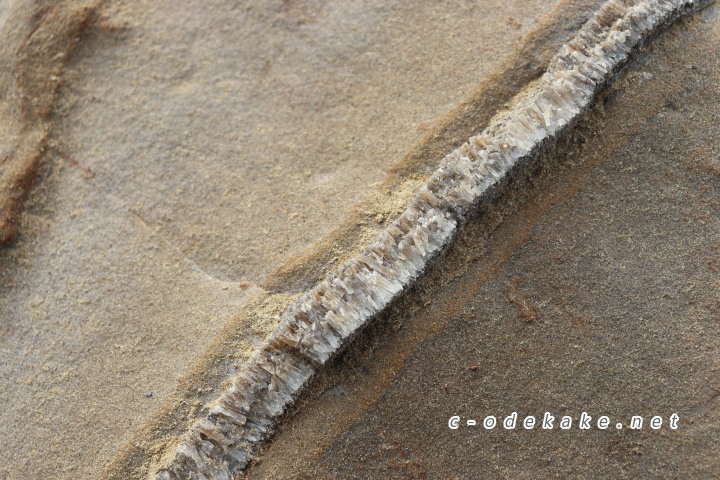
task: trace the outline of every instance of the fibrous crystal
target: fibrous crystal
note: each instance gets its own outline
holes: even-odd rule
[[[657,28],[710,2],[706,0],[611,0],[606,3],[558,53],[540,80],[509,113],[493,118],[485,130],[448,155],[405,211],[367,246],[361,254],[342,265],[328,277],[294,302],[284,314],[276,331],[247,361],[228,389],[211,405],[208,416],[195,423],[167,456],[162,469],[154,474],[155,480],[230,480],[247,465],[258,442],[266,438],[274,421],[284,410],[319,366],[326,362],[341,345],[411,283],[451,239],[468,211],[515,165],[530,158],[538,145],[553,138],[585,109],[598,91],[627,61],[632,51]]]

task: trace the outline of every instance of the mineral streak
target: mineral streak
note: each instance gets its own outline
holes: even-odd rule
[[[342,265],[328,277],[294,302],[284,314],[277,329],[246,362],[227,390],[212,404],[208,415],[195,423],[163,461],[163,467],[154,473],[155,480],[206,479],[230,480],[247,466],[258,443],[268,437],[274,421],[293,400],[318,367],[327,361],[346,341],[413,281],[452,238],[470,209],[517,164],[531,159],[542,143],[550,141],[584,111],[595,95],[626,64],[634,50],[660,27],[707,4],[713,0],[609,0],[557,54],[538,83],[525,92],[511,111],[495,117],[483,133],[473,137],[442,160],[438,169],[419,191],[410,206],[357,256]]]

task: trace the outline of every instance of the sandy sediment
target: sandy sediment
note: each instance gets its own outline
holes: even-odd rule
[[[217,401],[211,404],[208,416],[193,425],[170,455],[171,463],[157,474],[158,479],[192,478],[197,475],[209,478],[230,478],[245,468],[259,442],[265,439],[276,418],[280,416],[320,365],[324,364],[361,327],[410,284],[451,240],[470,209],[521,161],[526,161],[576,120],[605,85],[627,62],[638,47],[661,27],[711,2],[671,1],[626,2],[610,1],[563,47],[538,82],[520,96],[513,108],[497,115],[483,133],[471,139],[445,158],[440,167],[420,190],[410,206],[356,257],[346,263],[296,301],[285,313],[278,328],[261,348],[253,354]]]
[[[713,121],[718,116],[717,63],[718,9],[717,4],[667,30],[608,88],[556,150],[518,172],[501,187],[501,198],[480,205],[440,263],[434,266],[340,356],[318,374],[244,478],[525,478],[550,477],[616,478],[713,478],[718,472],[717,360],[718,356],[717,289],[718,188],[718,138]],[[513,412],[541,420],[544,412],[573,417],[572,430],[525,428],[487,430],[464,423],[494,415],[501,420]],[[577,428],[582,411],[594,417],[589,431]],[[653,414],[664,417],[663,429],[653,430],[646,425]],[[604,432],[594,425],[600,415],[608,415],[613,424]],[[632,415],[644,416],[645,429],[629,429]],[[666,423],[673,413],[680,415],[680,427],[673,431]],[[459,430],[448,429],[448,419],[457,414],[462,420]]]
[[[466,135],[451,138],[454,130],[428,121],[450,108],[514,47],[548,6],[547,2],[523,2],[522,13],[506,2],[494,2],[491,16],[473,2],[434,12],[432,3],[387,7],[384,2],[358,5],[270,2],[257,9],[238,8],[237,2],[190,2],[181,10],[169,2],[110,1],[92,16],[60,76],[45,77],[39,74],[55,60],[39,65],[36,78],[56,99],[48,147],[40,160],[38,187],[32,191],[17,239],[2,251],[0,274],[3,308],[1,318],[3,436],[13,440],[3,451],[0,472],[7,478],[47,475],[59,478],[95,478],[123,443],[154,458],[221,389],[222,380],[233,375],[252,349],[278,324],[276,318],[299,291],[288,282],[273,293],[257,289],[269,271],[337,225],[356,202],[368,195],[390,167],[424,131],[446,133],[448,142],[462,142]],[[326,263],[306,263],[312,283],[344,259],[343,245],[367,238],[398,215],[414,187],[430,171],[417,170],[415,179],[393,174],[396,188],[380,194],[384,220],[356,224]],[[578,28],[584,7],[567,16],[555,14],[558,39]],[[548,49],[541,41],[539,49],[526,47],[535,77]],[[262,151],[271,133],[283,130],[286,143],[282,150]],[[495,85],[489,105],[502,101],[515,86]],[[26,28],[33,9],[26,9],[8,24]],[[337,128],[348,134],[329,144],[323,134]],[[278,187],[278,165],[294,171]],[[433,167],[443,154],[420,159]],[[46,34],[45,40],[62,45],[62,37]],[[62,431],[38,443],[37,434]],[[520,83],[529,70],[519,69],[515,77]],[[464,69],[468,56],[475,57],[472,69]],[[256,124],[258,111],[271,112]],[[70,9],[79,3],[52,4]],[[296,119],[314,118],[312,125]],[[41,25],[54,25],[50,16]]]
[[[0,245],[12,241],[17,233],[19,220],[18,216],[22,211],[30,189],[35,182],[39,167],[39,162],[46,149],[51,126],[48,120],[54,108],[65,65],[72,55],[91,15],[100,1],[82,1],[50,2],[8,2],[3,8],[2,17],[3,44],[0,54],[5,67],[0,78],[4,95],[0,105],[0,116],[2,123],[0,142],[3,147],[0,159]]]
[[[228,324],[194,370],[183,381],[175,396],[170,398],[150,423],[129,442],[108,471],[110,478],[144,478],[182,429],[207,412],[202,405],[213,401],[212,388],[218,388],[225,374],[243,361],[235,362],[237,351],[248,347],[227,340],[243,336],[247,322],[274,325],[266,319],[278,318],[297,293],[311,286],[332,268],[358,252],[363,242],[380,230],[383,224],[365,221],[380,216],[391,220],[398,215],[398,208],[409,203],[415,188],[427,178],[443,153],[461,144],[467,136],[481,131],[495,112],[514,96],[524,85],[538,77],[557,50],[593,13],[601,2],[585,2],[567,1],[550,13],[542,24],[529,35],[517,51],[483,81],[470,96],[443,118],[421,139],[391,172],[387,180],[334,231],[311,247],[307,253],[289,260],[263,283],[264,291],[249,301],[234,321]]]
[[[96,476],[101,467],[99,461],[94,463],[90,456],[71,451],[67,445],[80,445],[84,452],[88,453],[88,431],[73,423],[68,411],[84,411],[93,432],[103,432],[104,439],[99,458],[112,458],[118,441],[127,441],[127,445],[117,458],[106,475],[115,478],[144,478],[156,468],[163,454],[172,450],[174,441],[194,422],[205,417],[210,412],[208,407],[217,397],[223,379],[230,378],[259,340],[276,326],[280,315],[295,299],[297,295],[305,292],[339,265],[358,254],[389,223],[396,219],[412,199],[419,187],[425,183],[436,167],[439,159],[470,137],[479,134],[487,125],[493,114],[529,82],[537,81],[557,49],[597,7],[598,2],[566,2],[546,19],[544,24],[526,38],[519,51],[509,58],[508,63],[491,74],[471,96],[445,117],[437,121],[422,125],[422,129],[429,129],[427,135],[413,147],[403,160],[391,170],[386,180],[380,184],[377,193],[370,193],[368,199],[352,212],[339,228],[310,247],[307,251],[285,263],[277,270],[268,274],[254,264],[247,270],[263,289],[257,291],[250,281],[238,283],[226,280],[242,278],[245,273],[230,265],[221,265],[217,259],[203,258],[200,246],[205,242],[195,239],[184,243],[182,229],[167,228],[163,218],[146,215],[154,210],[142,204],[115,206],[100,211],[94,217],[82,214],[82,208],[94,208],[98,202],[88,202],[79,210],[70,206],[71,218],[76,218],[78,214],[82,220],[92,226],[108,226],[105,220],[113,214],[121,213],[120,218],[113,221],[113,225],[121,223],[123,210],[132,211],[137,227],[146,229],[149,235],[136,235],[135,226],[118,228],[114,231],[125,237],[130,248],[121,252],[112,244],[104,254],[107,258],[119,257],[127,267],[110,274],[130,278],[134,276],[154,276],[163,271],[156,284],[172,283],[175,287],[173,295],[161,289],[154,295],[141,294],[143,302],[127,305],[124,316],[117,312],[102,309],[104,304],[93,299],[82,285],[71,284],[68,289],[55,286],[56,298],[44,297],[42,289],[8,287],[12,295],[6,295],[14,316],[21,319],[24,303],[13,298],[28,297],[31,305],[27,309],[53,316],[53,308],[60,308],[64,313],[56,318],[67,328],[76,329],[75,321],[65,319],[86,315],[92,328],[77,329],[88,339],[88,333],[109,346],[114,342],[126,358],[138,357],[137,361],[122,363],[122,376],[130,373],[128,381],[119,378],[113,368],[113,352],[101,349],[78,336],[61,335],[43,355],[42,368],[29,375],[14,364],[5,365],[3,372],[16,385],[15,379],[22,377],[27,381],[25,390],[35,395],[21,403],[44,405],[42,418],[52,421],[54,412],[56,417],[62,416],[65,444],[59,438],[52,442],[55,457],[65,473],[60,473],[59,467],[53,474],[77,478]],[[38,68],[29,72],[38,72],[38,97],[43,105],[53,105],[57,98],[55,92],[61,67],[66,58],[50,48],[39,53],[55,52],[51,59],[39,54],[33,58],[49,60],[43,65],[34,65]],[[56,144],[52,151],[62,151],[54,155],[58,161],[69,166],[84,181],[90,181],[85,172],[99,172],[99,183],[111,194],[118,195],[111,182],[102,182],[105,174],[123,173],[121,169],[104,171],[103,162],[95,160],[86,168],[87,152],[82,156],[64,146]],[[54,233],[51,222],[38,228],[38,205],[42,205],[45,193],[41,190],[34,201],[32,215],[26,217],[25,223],[33,227],[24,231],[39,237],[51,232],[48,240],[52,246],[53,240],[61,246],[60,253],[69,259],[74,251],[69,245],[79,239]],[[184,363],[171,355],[163,355],[164,344],[158,341],[147,328],[139,336],[132,323],[121,320],[128,315],[143,318],[146,325],[153,325],[166,332],[176,332],[166,336],[169,343],[179,345],[188,352],[189,360]],[[459,275],[453,264],[467,264],[483,255],[480,248],[457,248],[447,266],[435,265],[437,272],[432,279],[437,285],[446,284]],[[30,410],[6,423],[18,434],[18,440],[7,450],[16,458],[24,439],[47,426],[38,420],[41,411],[36,410],[34,424]],[[149,363],[171,363],[176,371],[197,363],[198,357],[201,361],[178,383],[173,378],[156,383],[153,378],[153,369],[143,365]],[[83,367],[62,368],[67,363],[58,358],[57,352],[67,350],[83,356],[86,350],[99,356],[95,361],[87,360],[87,364],[101,365],[104,373]],[[61,25],[62,32],[81,32],[88,12],[73,10],[78,15],[69,17],[51,15],[50,19],[60,19],[58,24],[43,20],[35,25]],[[287,20],[288,28],[302,28],[303,22],[311,21],[318,14],[311,8],[294,6],[280,15]],[[115,410],[118,419],[139,418],[139,424],[124,426],[119,425],[113,430],[102,426],[106,410]],[[42,130],[28,145],[30,164],[34,169],[43,143],[48,139],[47,130]],[[307,450],[293,450],[297,445],[288,446],[279,445],[277,452],[290,452],[287,457],[298,458],[298,469],[306,468],[309,463],[303,463],[315,454]],[[125,35],[126,24],[101,21],[104,25],[96,30],[117,40]],[[39,443],[38,449],[24,458],[30,471],[47,471],[42,465],[45,452]],[[12,285],[23,281],[22,270],[16,271],[11,262],[4,261],[3,286]],[[13,321],[0,326],[0,339],[12,340],[15,332],[28,332],[21,322]],[[101,289],[104,295],[112,296],[125,293],[144,292],[139,282],[140,290],[130,282],[119,282],[120,290]],[[177,94],[192,92],[193,82],[183,78],[167,79]],[[13,262],[27,262],[26,255],[32,260],[34,250],[28,248],[26,239],[13,255]],[[60,113],[70,110],[75,93],[70,87],[60,99]],[[5,103],[3,108],[15,109],[9,119],[19,119],[20,99],[16,91],[7,98],[14,98],[15,104]],[[98,237],[98,242],[79,243],[77,248],[93,249],[108,239],[88,231],[84,236],[90,238]],[[211,310],[221,319],[231,318],[223,328],[212,324],[210,317],[195,310]],[[30,24],[27,30],[14,37],[19,43],[13,45],[10,41],[6,50],[14,55],[34,24]],[[61,138],[70,138],[77,134],[60,120],[55,123]],[[406,296],[426,304],[430,303],[426,286],[419,289],[426,293],[416,292]],[[78,402],[76,390],[90,392],[97,396],[96,402]],[[12,461],[4,462],[1,470],[12,478],[20,472]],[[490,213],[480,222],[488,228],[502,217],[503,213]],[[275,455],[275,460],[267,464],[273,475],[283,475],[282,464]],[[68,85],[79,85],[84,77],[76,64]],[[184,325],[207,324],[206,331],[197,330],[191,335],[183,334]],[[20,129],[19,123],[5,122],[3,127],[14,136]],[[519,290],[512,295],[520,303],[525,302],[521,287],[511,283],[509,288]],[[62,299],[62,295],[78,296],[83,305],[75,305]],[[335,430],[326,424],[324,432],[316,432],[312,438],[321,439]],[[469,245],[475,241],[473,235],[468,234],[455,241]],[[124,401],[131,393],[142,396],[148,407],[132,398],[130,402]],[[38,277],[30,284],[35,285],[43,284],[54,285],[48,278]],[[68,386],[78,375],[84,386],[74,390]],[[503,18],[492,28],[499,29],[514,25]],[[33,317],[38,329],[47,326],[41,315]],[[111,324],[106,326],[94,310],[104,312]],[[245,295],[257,293],[243,307],[238,306]],[[80,267],[65,271],[82,277],[84,270]],[[313,390],[321,389],[329,380],[323,376]],[[376,388],[366,384],[363,393],[372,396]],[[167,254],[166,248],[178,244],[176,255]],[[272,266],[279,264],[282,255],[272,254]],[[53,107],[47,107],[44,111],[39,103],[35,111],[46,115]],[[109,384],[117,394],[102,397]],[[83,192],[84,187],[79,183],[72,183],[74,192]],[[44,377],[54,375],[60,379],[56,382],[43,381]],[[58,401],[64,394],[70,408],[65,408]],[[180,268],[170,270],[162,266],[179,263]],[[83,54],[85,58],[99,53],[91,49]],[[378,384],[382,384],[390,378],[384,372]],[[87,104],[80,102],[80,110],[90,112]],[[188,301],[175,301],[179,291]],[[197,345],[189,345],[188,338],[192,340],[197,334]],[[47,77],[40,74],[47,67],[52,75]],[[41,345],[42,336],[34,332],[32,337],[40,339],[36,344]],[[148,251],[138,255],[137,250],[143,247],[149,247]],[[346,365],[351,372],[355,363],[348,360]],[[79,124],[78,128],[90,131],[89,125]],[[87,88],[82,93],[92,92],[95,96],[97,89]],[[57,41],[61,50],[67,46],[63,41]],[[100,137],[96,132],[88,135],[88,139]],[[216,342],[208,347],[209,338],[217,338]],[[443,291],[453,299],[456,294],[451,291]],[[22,14],[29,16],[31,12],[26,6]],[[397,141],[398,148],[406,149],[402,141]],[[253,332],[249,341],[246,335],[249,328]],[[167,320],[167,316],[177,317],[177,322]],[[81,146],[83,142],[70,143],[69,146]],[[438,325],[442,323],[435,317],[431,322]],[[293,472],[291,466],[286,466],[285,473]],[[712,168],[711,164],[704,164],[698,168]],[[153,391],[147,389],[145,385],[158,387]],[[52,255],[39,255],[38,258],[52,258]],[[145,201],[155,206],[149,195]],[[73,343],[71,347],[64,346],[69,339]],[[53,373],[58,367],[63,369],[57,375]],[[313,408],[308,408],[308,414],[312,416]],[[308,242],[296,248],[300,251]],[[99,118],[89,115],[90,121]],[[22,197],[14,193],[14,200]],[[364,397],[365,403],[374,401]],[[360,458],[362,452],[353,452]],[[174,396],[169,392],[177,388]],[[47,264],[58,266],[56,261]],[[50,251],[53,247],[49,246],[44,249]],[[257,474],[262,476],[262,467]],[[120,435],[118,430],[128,433]],[[46,34],[44,41],[50,41]],[[158,257],[157,252],[165,252]],[[145,338],[137,343],[137,338]],[[33,172],[31,168],[23,171]],[[329,223],[337,221],[330,218]],[[50,99],[49,103],[41,98]]]

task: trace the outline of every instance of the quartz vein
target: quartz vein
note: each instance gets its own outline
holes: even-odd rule
[[[629,60],[632,52],[657,29],[677,18],[712,2],[708,0],[609,0],[582,28],[575,37],[562,47],[541,78],[508,113],[494,117],[486,129],[444,158],[436,171],[419,191],[410,206],[357,256],[344,264],[292,304],[284,314],[277,329],[247,361],[228,389],[210,406],[210,414],[194,424],[162,462],[164,466],[152,476],[157,480],[230,480],[247,466],[258,443],[268,437],[275,420],[293,400],[318,367],[325,363],[354,333],[384,308],[417,277],[451,240],[470,209],[517,164],[531,158],[541,144],[550,141],[582,113],[597,93]]]

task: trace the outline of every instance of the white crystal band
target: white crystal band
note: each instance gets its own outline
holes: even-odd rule
[[[713,1],[709,0],[611,0],[606,3],[560,51],[538,83],[524,93],[521,101],[507,114],[494,117],[484,132],[473,137],[446,157],[406,210],[357,256],[343,265],[292,304],[284,314],[278,327],[262,347],[248,359],[230,387],[212,404],[209,415],[193,425],[166,459],[164,468],[154,475],[156,480],[205,479],[230,480],[248,464],[258,443],[266,438],[274,421],[293,400],[318,366],[323,364],[361,327],[383,309],[421,273],[431,258],[439,253],[451,240],[471,207],[516,165],[530,158],[542,143],[551,140],[586,108],[596,94],[629,59],[632,51],[660,27]]]

